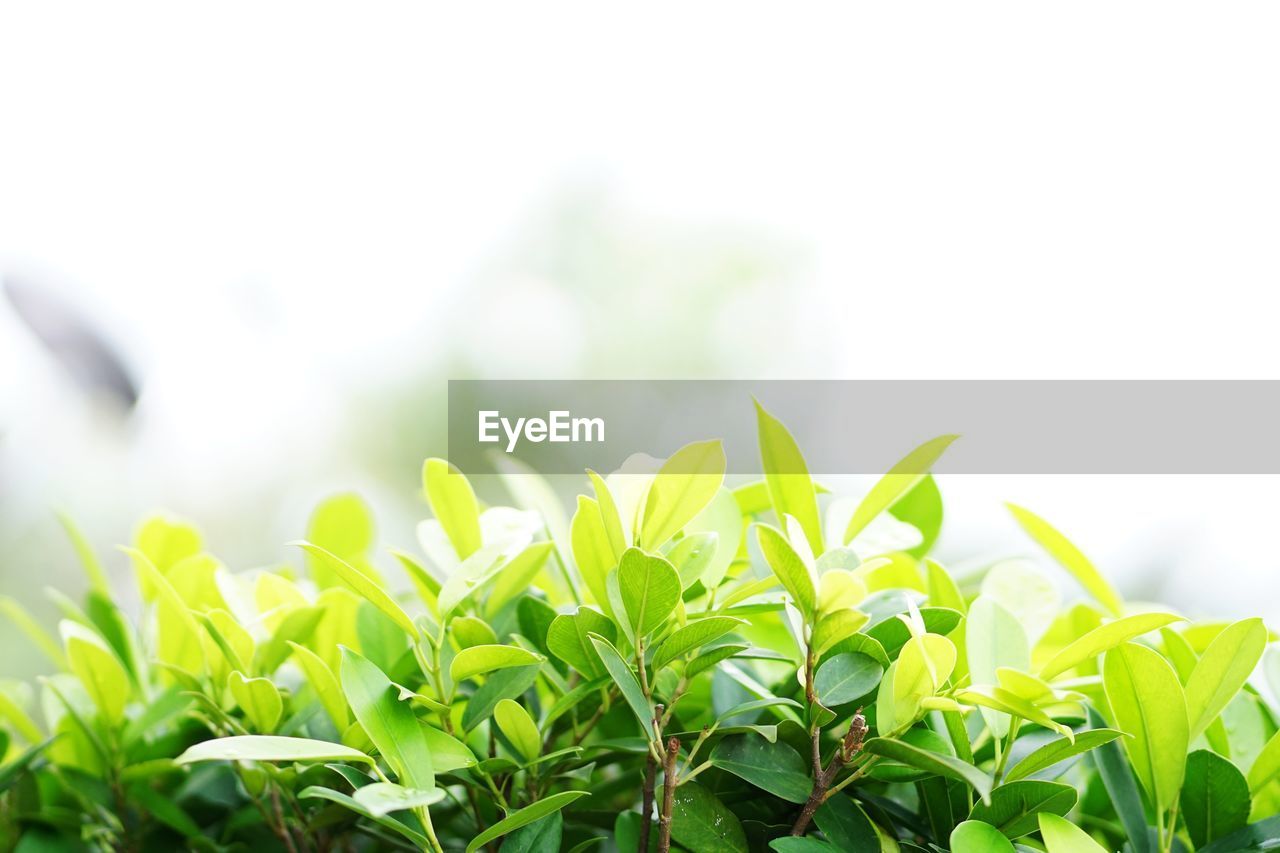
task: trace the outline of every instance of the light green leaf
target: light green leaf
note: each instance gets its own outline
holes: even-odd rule
[[[925,559],[927,581],[928,603],[933,606],[952,609],[962,613],[966,612],[965,598],[949,572],[939,563],[932,559]]]
[[[372,514],[367,503],[356,493],[344,493],[331,496],[320,502],[313,511],[308,522],[306,539],[359,569],[363,574],[375,575],[367,557],[374,545],[375,532]],[[306,555],[309,573],[319,587],[324,588],[334,585],[336,579],[328,562],[311,554]]]
[[[795,518],[803,530],[813,553],[820,554],[825,551],[815,489],[803,457],[793,437],[783,424],[767,412],[757,401],[756,406],[760,451],[768,494],[779,524],[784,525],[786,516]]]
[[[289,646],[294,653],[294,657],[317,696],[321,704],[339,732],[343,731],[351,724],[345,699],[337,679],[324,661],[310,649],[290,641]]]
[[[799,804],[806,801],[812,789],[812,780],[804,760],[791,746],[782,742],[770,742],[754,734],[741,734],[726,737],[718,743],[712,751],[710,758],[712,764],[786,801]]]
[[[257,735],[247,735],[222,738],[204,741],[192,746],[174,761],[179,765],[204,761],[254,761],[317,762],[333,761],[344,762],[357,761],[372,764],[374,760],[362,752],[336,743],[304,738]]]
[[[874,485],[855,510],[844,533],[843,542],[847,545],[882,512],[888,509],[929,473],[930,469],[946,449],[959,436],[945,435],[933,439],[916,448],[898,462]]]
[[[352,797],[372,815],[382,817],[392,812],[429,806],[444,798],[445,792],[438,788],[428,791],[413,789],[389,782],[376,782],[356,789]]]
[[[595,679],[606,673],[596,651],[589,639],[589,634],[595,633],[604,637],[612,643],[616,640],[616,632],[613,623],[607,618],[589,607],[581,607],[573,614],[562,614],[555,617],[547,631],[546,642],[550,652],[590,679]]]
[[[399,690],[375,665],[349,649],[343,648],[340,678],[343,690],[355,717],[369,738],[406,787],[429,791],[435,788],[433,764],[423,727],[408,704],[399,700]]]
[[[653,740],[653,729],[654,709],[650,701],[646,698],[636,675],[614,646],[603,636],[593,633],[588,636],[608,673],[620,690],[625,700],[639,721],[641,729],[647,739]]]
[[[1259,792],[1271,781],[1280,775],[1280,732],[1277,732],[1267,741],[1253,763],[1248,774],[1248,779],[1250,791],[1255,794]]]
[[[1005,777],[1007,782],[1013,782],[1030,776],[1072,757],[1094,749],[1121,737],[1123,733],[1113,729],[1091,729],[1074,734],[1074,739],[1063,737],[1050,741],[1039,747],[1015,764]]]
[[[712,616],[693,621],[671,633],[659,648],[652,661],[652,669],[656,673],[669,663],[719,638],[741,626],[747,624],[744,620],[726,616]]]
[[[1041,668],[1039,675],[1043,680],[1049,680],[1114,647],[1154,630],[1177,621],[1182,621],[1182,617],[1173,614],[1156,612],[1138,614],[1118,619],[1095,628],[1066,646]]]
[[[1030,668],[1031,656],[1027,635],[1018,619],[991,597],[982,594],[971,604],[965,623],[965,645],[970,678],[976,684],[997,684],[997,670],[1003,667],[1025,670]],[[1008,715],[983,707],[982,715],[993,736],[1003,737],[1008,733],[1010,722]]]
[[[1163,811],[1175,803],[1184,777],[1187,750],[1190,742],[1185,698],[1182,687],[1169,663],[1155,651],[1135,643],[1125,643],[1109,650],[1104,662],[1104,687],[1118,728],[1132,736],[1124,742],[1136,775],[1151,797],[1158,811]]]
[[[323,561],[337,577],[385,614],[411,637],[416,641],[421,639],[421,634],[409,616],[378,583],[347,562],[315,544],[304,541],[298,541],[293,543],[309,554]]]
[[[266,678],[246,678],[239,670],[231,673],[228,684],[231,694],[247,718],[252,728],[259,732],[266,733],[273,731],[280,719],[283,709],[283,702],[274,684]]]
[[[69,668],[69,664],[62,648],[38,622],[15,600],[8,596],[0,596],[0,613],[6,617],[41,650],[57,668],[61,670]]]
[[[66,654],[71,670],[80,681],[107,723],[112,726],[118,725],[124,718],[124,710],[130,695],[130,686],[127,672],[115,654],[98,635],[81,624],[64,619],[59,626],[66,649]]]
[[[1201,656],[1186,683],[1186,697],[1190,726],[1190,736],[1193,741],[1207,728],[1245,684],[1261,658],[1268,641],[1268,630],[1260,618],[1240,620],[1229,626],[1216,636]]]
[[[869,618],[866,614],[854,609],[843,609],[821,616],[813,632],[810,644],[815,655],[820,657],[836,645],[856,635],[858,630],[868,622]]]
[[[686,534],[672,546],[665,556],[676,569],[681,581],[682,588],[687,589],[699,580],[711,563],[717,552],[718,535],[712,532]]]
[[[450,665],[450,676],[455,683],[500,669],[538,664],[543,660],[541,656],[517,646],[501,645],[482,645],[470,647],[457,652]]]
[[[646,497],[637,544],[652,549],[658,548],[675,535],[707,505],[723,483],[726,465],[722,441],[716,440],[690,443],[670,456],[656,474]]]
[[[617,582],[632,633],[638,638],[645,637],[661,625],[672,613],[681,596],[681,582],[675,568],[664,558],[646,553],[637,548],[630,548],[623,555],[618,566]]]
[[[164,513],[158,513],[145,518],[135,532],[133,547],[144,555],[163,576],[172,566],[182,559],[199,553],[203,547],[202,536],[196,527],[184,519]],[[149,601],[150,594],[145,594]]]
[[[1001,785],[992,791],[990,804],[977,804],[969,815],[971,819],[980,820],[992,825],[1008,838],[1015,839],[1036,831],[1038,827],[1037,815],[1044,813],[1066,815],[1076,803],[1077,793],[1073,786],[1051,781],[1025,780]]]
[[[999,830],[984,822],[973,820],[966,820],[955,827],[950,836],[950,848],[952,853],[1014,853],[1015,847]]]
[[[757,538],[762,554],[802,614],[809,618],[816,611],[816,584],[813,569],[809,567],[780,531],[770,525],[760,524],[756,526]]]
[[[608,597],[606,582],[610,572],[618,562],[597,502],[585,496],[578,496],[577,510],[572,518],[570,534],[574,559],[582,579],[595,602],[610,616],[614,615]]]
[[[876,688],[883,674],[883,669],[879,663],[867,655],[856,653],[846,653],[833,656],[822,663],[815,674],[814,687],[820,701],[828,708],[847,703],[866,695]]]
[[[90,582],[91,588],[105,596],[110,597],[110,586],[105,570],[89,542],[79,527],[68,513],[58,511],[56,515],[68,538],[71,542]]]
[[[499,728],[511,743],[524,761],[529,762],[537,758],[541,751],[541,737],[537,727],[528,713],[520,704],[510,699],[504,699],[495,706],[494,719]]]
[[[1187,760],[1186,776],[1180,796],[1181,813],[1196,850],[1217,839],[1243,828],[1248,822],[1251,806],[1249,785],[1242,773],[1231,761],[1208,750],[1198,750],[1191,753]]]
[[[485,602],[484,612],[491,618],[500,611],[503,606],[514,600],[529,589],[555,548],[553,543],[548,541],[532,543],[509,561],[498,572]]]
[[[989,802],[991,793],[991,779],[987,774],[970,764],[951,756],[920,748],[901,740],[877,736],[867,741],[863,749],[873,755],[880,755],[927,772],[952,778],[965,782],[976,791],[984,802]]]
[[[466,853],[473,853],[490,842],[547,815],[560,810],[580,798],[590,794],[585,791],[566,791],[537,801],[515,812],[489,827],[471,840],[466,849]]]
[[[352,796],[321,786],[308,786],[297,795],[301,799],[321,799],[338,804],[395,832],[407,839],[420,850],[430,850],[430,843],[427,837],[421,833],[389,815],[379,816],[369,811]]]
[[[423,730],[432,759],[434,769],[438,774],[476,766],[477,760],[469,748],[458,739],[440,730],[425,725]]]
[[[1038,815],[1038,825],[1048,853],[1107,853],[1107,849],[1100,845],[1082,830],[1063,817],[1047,812],[1043,812]]]
[[[201,673],[205,663],[200,637],[201,629],[188,607],[147,555],[139,549],[125,548],[122,551],[131,557],[145,595],[156,600],[156,615],[159,639],[157,654],[158,660],[188,673]]]
[[[441,525],[460,560],[464,560],[479,549],[482,543],[478,503],[468,479],[454,466],[442,459],[430,458],[425,461],[423,469],[424,490],[433,513]]]
[[[1062,534],[1034,513],[1013,504],[1006,504],[1018,524],[1083,586],[1085,590],[1114,615],[1119,616],[1123,611],[1122,599],[1111,585],[1080,550]]]

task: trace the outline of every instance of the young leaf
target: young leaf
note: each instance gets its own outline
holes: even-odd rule
[[[378,583],[341,558],[310,542],[300,541],[293,543],[326,564],[335,575],[356,592],[384,613],[415,641],[421,639],[421,634],[409,616]]]
[[[825,552],[815,489],[803,457],[794,439],[784,425],[766,411],[757,401],[756,406],[760,452],[768,495],[779,524],[784,524],[787,516],[794,517],[802,528],[812,553],[819,554]]]
[[[1268,641],[1268,631],[1262,620],[1255,618],[1239,621],[1227,627],[1211,642],[1196,664],[1186,684],[1186,697],[1190,726],[1190,739],[1195,740],[1222,711],[1244,685],[1261,658]]]
[[[718,534],[713,532],[687,534],[674,544],[666,554],[666,558],[676,569],[681,581],[682,589],[687,589],[699,580],[712,561],[717,551]]]
[[[1280,732],[1276,732],[1265,744],[1255,759],[1248,773],[1248,781],[1251,792],[1258,793],[1271,781],[1280,775]]]
[[[250,735],[221,738],[196,743],[174,760],[179,765],[204,761],[250,761],[315,762],[334,761],[345,762],[356,761],[372,764],[374,760],[361,751],[330,742],[303,738],[276,736]]]
[[[744,620],[726,616],[712,616],[693,621],[671,633],[659,648],[652,661],[652,667],[655,673],[672,661],[719,638],[741,626],[747,624]]]
[[[675,535],[707,505],[723,483],[726,463],[722,442],[718,440],[690,443],[672,454],[655,475],[645,502],[637,544],[652,549],[658,548]]]
[[[946,449],[958,436],[944,435],[926,442],[912,451],[897,463],[874,485],[855,510],[844,533],[843,542],[847,545],[873,520],[909,491],[927,475],[930,469]]]
[[[425,461],[423,469],[424,490],[433,513],[443,528],[459,559],[464,560],[478,550],[482,544],[478,503],[469,481],[457,468],[443,459],[431,458]]]
[[[511,743],[524,761],[529,762],[537,758],[541,751],[541,737],[537,727],[528,713],[521,705],[510,699],[504,699],[495,706],[494,719],[501,731]]]
[[[603,665],[622,693],[623,697],[634,713],[646,738],[652,739],[654,711],[652,704],[646,697],[636,676],[614,646],[602,636],[593,633],[589,635],[589,639],[595,648]]]
[[[1122,732],[1112,729],[1092,729],[1074,734],[1074,738],[1061,737],[1044,744],[1029,754],[1012,767],[1005,777],[1006,782],[1012,782],[1026,778],[1070,758],[1102,746],[1122,736]]]
[[[1232,762],[1208,750],[1197,750],[1188,755],[1185,780],[1180,797],[1181,813],[1196,849],[1242,828],[1247,824],[1251,806],[1249,785],[1244,776]]]
[[[1089,835],[1066,819],[1058,815],[1042,811],[1038,816],[1038,825],[1048,853],[1107,853],[1106,849],[1093,840]]]
[[[124,710],[130,694],[130,686],[127,673],[117,657],[98,635],[78,623],[63,619],[59,626],[66,648],[66,654],[71,670],[80,681],[107,723],[112,726],[118,725],[124,718]]]
[[[280,719],[283,709],[283,703],[274,684],[266,678],[246,678],[239,670],[231,673],[228,684],[231,694],[247,718],[252,728],[260,733],[268,733],[274,730]]]
[[[1025,670],[1030,667],[1031,656],[1027,635],[1019,621],[1007,610],[989,596],[979,595],[969,609],[965,624],[965,646],[970,677],[974,684],[997,684],[997,670],[1003,667]],[[1009,732],[1010,716],[983,707],[982,715],[993,735],[1002,738]]]
[[[467,648],[457,653],[450,666],[450,676],[455,683],[500,669],[538,664],[543,660],[539,655],[517,646],[501,645],[481,645]]]
[[[595,679],[606,673],[600,658],[589,638],[590,634],[594,633],[602,636],[612,643],[616,640],[616,632],[613,623],[607,618],[589,607],[581,607],[573,614],[562,614],[555,617],[547,630],[546,643],[550,652],[590,679]]]
[[[1152,649],[1133,643],[1125,643],[1108,651],[1104,664],[1104,685],[1118,728],[1130,735],[1125,744],[1137,776],[1151,797],[1158,811],[1163,811],[1175,803],[1184,777],[1189,737],[1186,703],[1182,687],[1169,663]]]
[[[1115,616],[1119,616],[1123,611],[1122,601],[1117,592],[1081,551],[1062,534],[1038,516],[1025,509],[1012,504],[1005,504],[1020,526],[1081,584],[1093,597]]]
[[[409,705],[399,700],[399,691],[376,666],[356,653],[343,648],[340,676],[342,687],[355,717],[369,738],[406,787],[430,791],[435,787],[433,766],[429,749],[422,726]]]
[[[624,553],[618,565],[617,582],[632,633],[638,638],[646,637],[668,618],[680,600],[681,586],[679,575],[671,564],[664,558],[646,553],[637,548],[631,548]]]
[[[1104,624],[1090,631],[1065,647],[1041,668],[1039,675],[1043,680],[1049,680],[1108,650],[1149,632],[1183,619],[1173,614],[1156,612],[1136,614]]]
[[[627,538],[618,507],[606,482],[597,472],[587,469],[600,514],[606,539],[612,551],[614,564],[619,559],[628,547]]]
[[[549,814],[560,810],[581,797],[590,795],[585,791],[566,791],[542,799],[513,813],[489,827],[472,839],[466,848],[466,853],[474,853],[495,839],[502,837]]]
[[[756,528],[758,541],[762,554],[802,614],[810,616],[814,613],[816,605],[816,585],[813,571],[804,561],[781,532],[769,525],[759,524]]]
[[[984,822],[975,820],[967,820],[957,825],[952,832],[949,840],[952,853],[1014,853],[1015,847],[999,830]]]
[[[445,792],[439,788],[429,791],[418,790],[387,782],[377,782],[357,788],[352,798],[375,817],[382,817],[392,812],[429,806],[444,798]]]
[[[58,669],[68,669],[69,664],[62,648],[36,620],[15,600],[7,596],[0,596],[0,613],[6,617],[35,644]]]
[[[585,496],[579,496],[577,509],[571,522],[571,536],[573,556],[583,581],[595,602],[610,616],[614,616],[609,600],[606,583],[610,572],[618,562],[611,543],[597,502]]]
[[[352,565],[367,575],[373,575],[373,569],[368,560],[368,555],[374,546],[375,534],[373,518],[368,504],[356,493],[344,493],[327,497],[314,509],[308,521],[306,539]],[[317,586],[324,588],[334,585],[336,579],[328,563],[314,555],[306,554],[308,569]]]
[[[339,732],[344,731],[350,723],[347,705],[337,679],[324,661],[312,651],[294,642],[289,642],[289,646],[293,652],[294,657],[317,696],[321,704]]]

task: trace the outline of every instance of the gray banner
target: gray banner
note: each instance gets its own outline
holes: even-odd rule
[[[877,381],[625,380],[609,381],[451,380],[448,387],[449,459],[467,474],[492,473],[495,457],[510,455],[546,474],[581,473],[584,468],[610,472],[635,452],[664,458],[690,441],[723,439],[730,474],[760,474],[761,468],[755,399],[793,434],[812,474],[874,474],[886,471],[914,448],[940,435],[959,435],[934,469],[942,473],[1017,474],[1280,474],[1280,381],[1129,381]]]

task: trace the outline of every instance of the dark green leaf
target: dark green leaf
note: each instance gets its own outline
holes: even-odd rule
[[[747,853],[746,838],[739,819],[711,792],[694,782],[688,782],[677,787],[674,794],[673,807],[672,837],[682,847],[695,851],[708,850],[725,851],[729,853]]]
[[[823,705],[830,707],[850,702],[868,694],[878,686],[884,669],[872,657],[857,653],[844,653],[830,658],[821,664],[815,676],[814,686],[818,696]]]
[[[1245,777],[1231,761],[1207,750],[1197,750],[1189,754],[1185,779],[1180,796],[1181,811],[1189,833],[1197,848],[1242,828],[1247,824],[1251,806],[1249,787]]]
[[[772,743],[758,736],[744,734],[724,738],[714,748],[711,755],[712,764],[750,783],[792,803],[804,803],[812,789],[812,781],[804,760],[792,747],[782,742]]]
[[[970,819],[981,820],[994,826],[1010,839],[1015,839],[1038,830],[1038,813],[1045,812],[1065,816],[1075,804],[1078,795],[1074,787],[1056,782],[1032,780],[1025,780],[1002,785],[992,790],[989,804],[983,803],[976,805],[970,815]]]

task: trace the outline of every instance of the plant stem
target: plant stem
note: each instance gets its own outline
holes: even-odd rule
[[[679,740],[673,737],[668,740],[664,763],[663,800],[659,823],[658,853],[669,853],[671,841],[671,829],[675,790],[678,784],[676,769],[676,765],[679,749]]]
[[[993,776],[993,783],[998,785],[1002,778],[1020,726],[1020,718],[1014,717],[1010,720],[1007,736],[1003,748],[999,749]]]
[[[657,763],[651,751],[647,751],[642,796],[642,820],[639,831],[638,848],[637,853],[647,853],[651,831],[655,792]]]
[[[852,719],[849,729],[840,745],[836,750],[825,770],[821,766],[820,746],[819,742],[820,732],[814,731],[813,738],[815,773],[813,787],[810,795],[803,807],[790,832],[793,837],[803,835],[816,812],[828,797],[831,784],[842,768],[859,753],[868,730],[865,718],[859,709]]]

